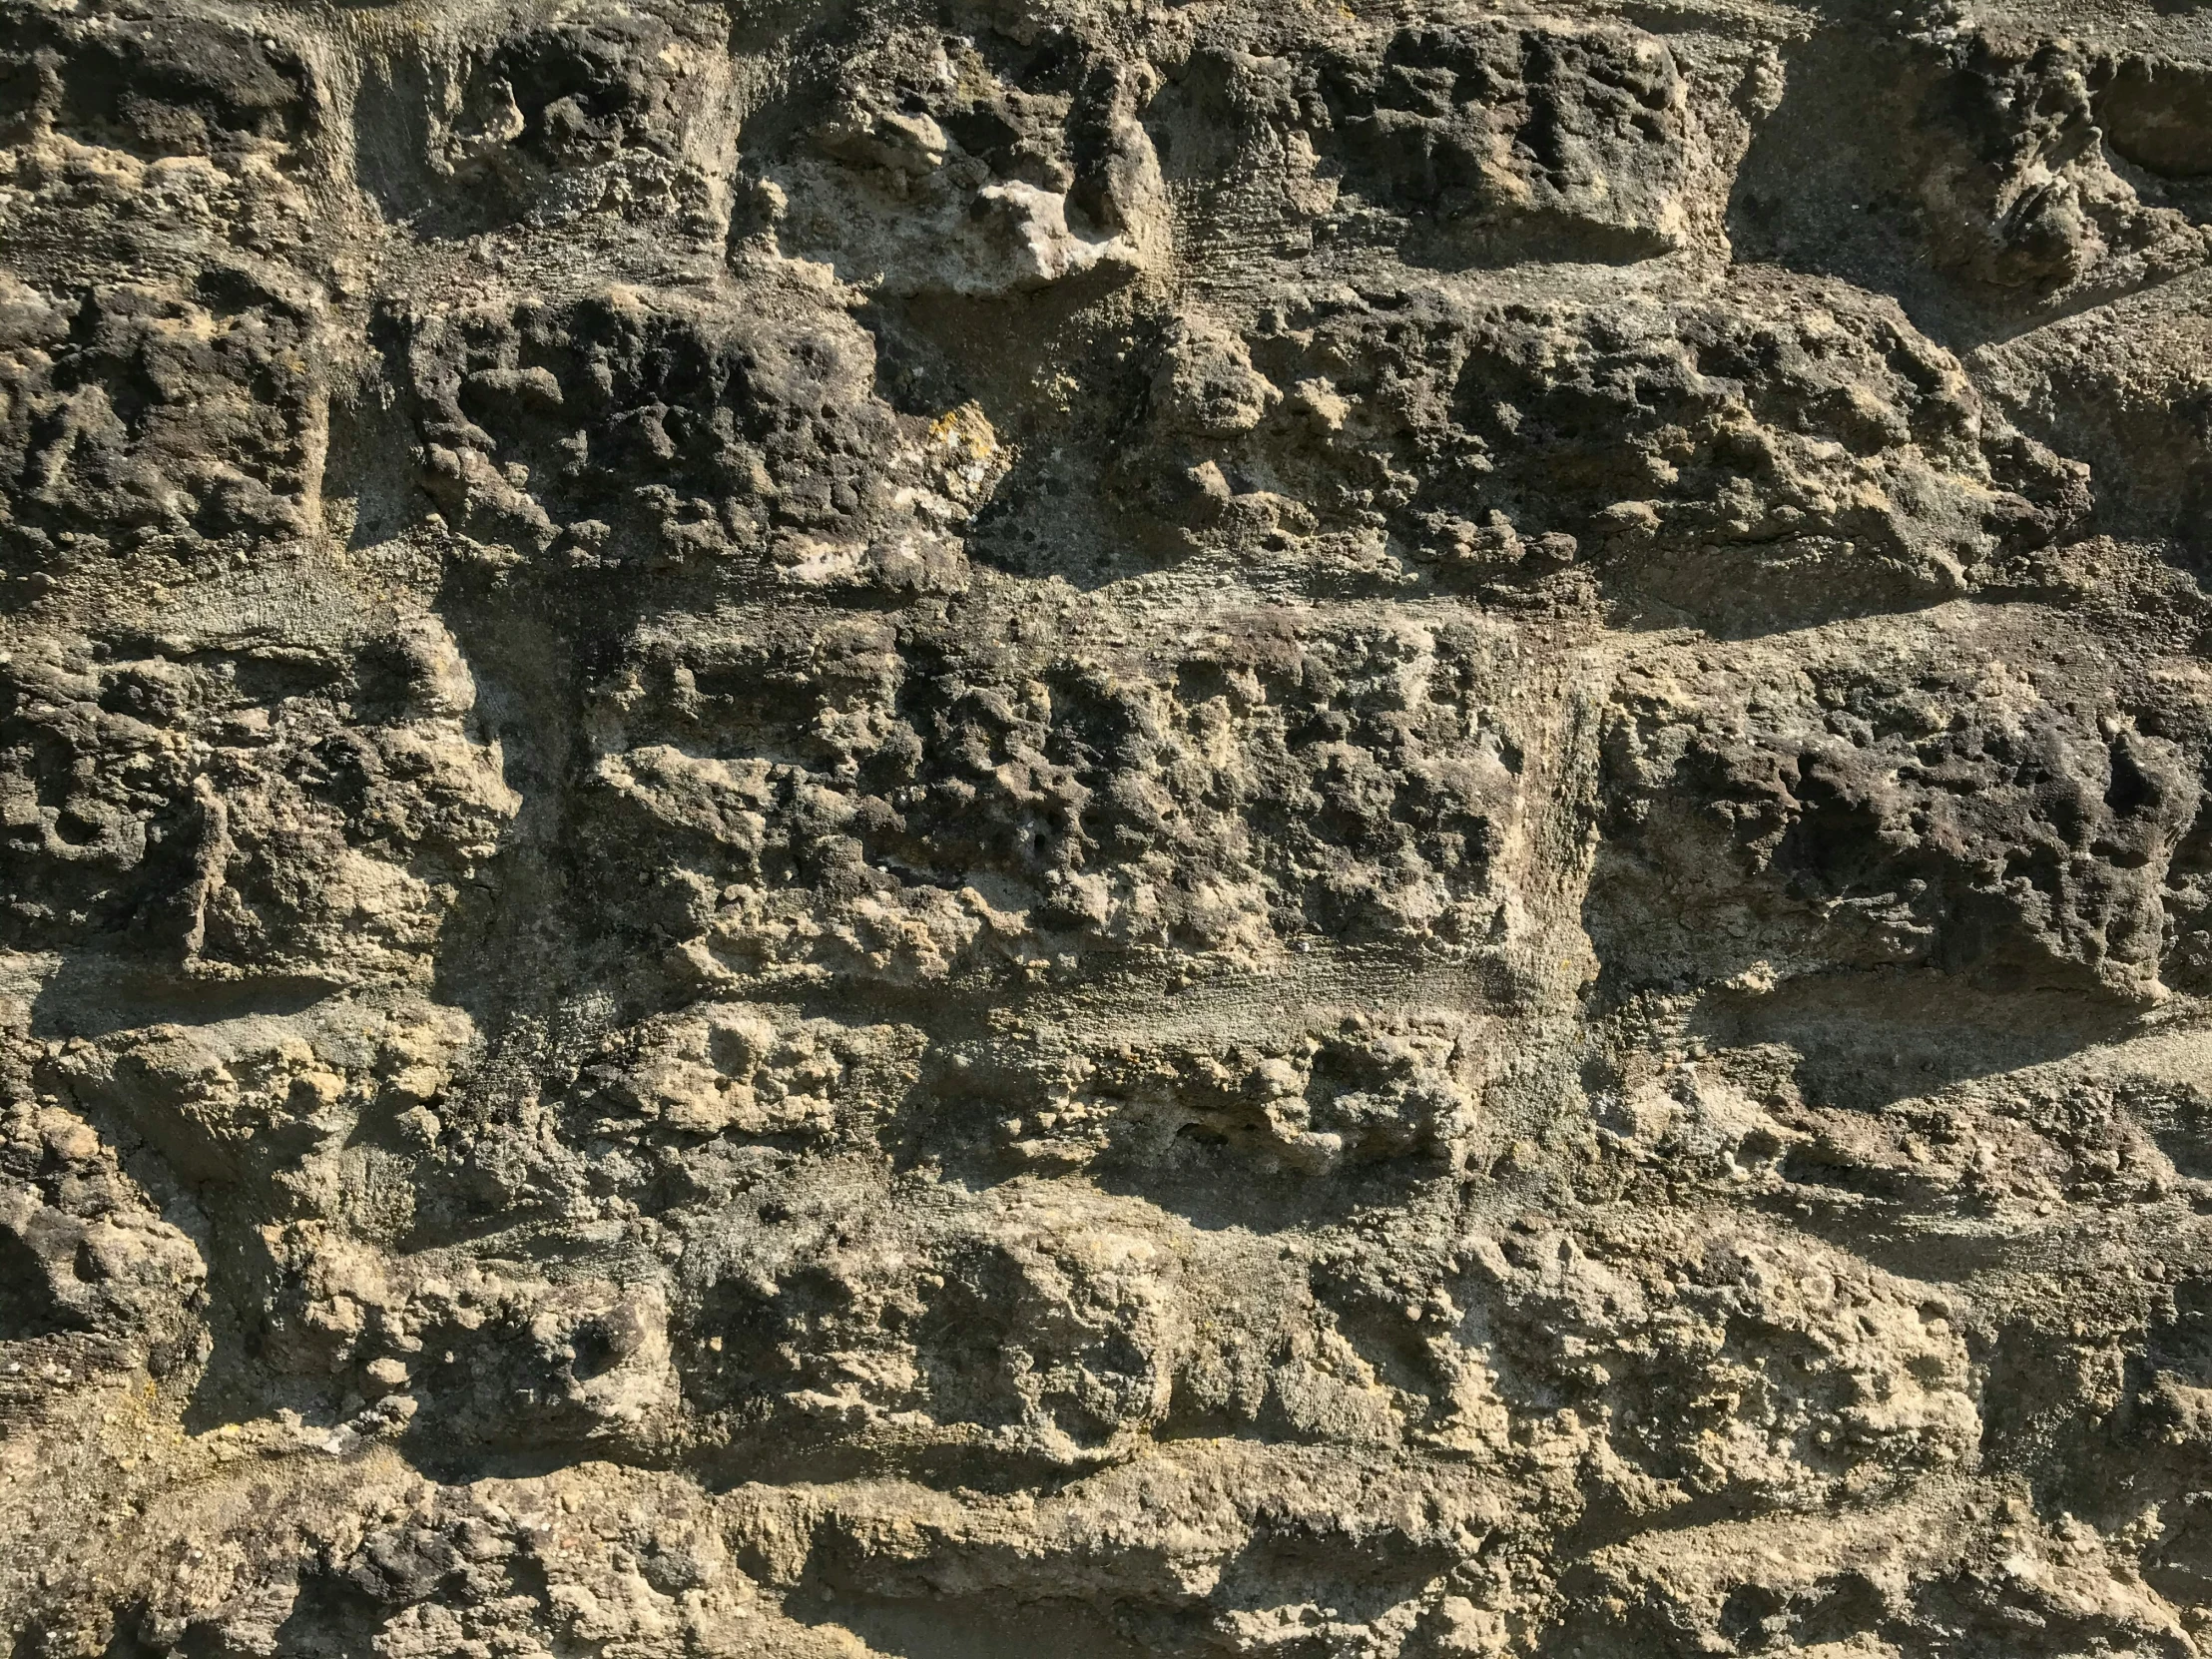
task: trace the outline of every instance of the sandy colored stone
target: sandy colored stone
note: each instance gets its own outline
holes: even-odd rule
[[[28,0],[0,6],[0,1638],[17,1658],[1639,1659],[1660,1655],[2183,1659],[2212,1638],[2212,12],[2111,0],[1478,8],[1451,4],[291,5]]]

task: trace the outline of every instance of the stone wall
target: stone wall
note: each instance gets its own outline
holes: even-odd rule
[[[2212,1646],[2212,11],[2132,0],[1692,0],[1484,12],[1441,0],[346,3],[5,0],[0,54],[0,1633],[17,1657],[1337,1659],[2191,1655]]]

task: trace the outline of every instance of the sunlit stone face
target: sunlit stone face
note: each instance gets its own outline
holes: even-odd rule
[[[1554,13],[1357,5],[235,7],[161,0],[150,9],[0,7],[0,1632],[20,1655],[725,1655],[1115,1659],[2194,1654],[2212,1617],[2212,822],[2200,810],[2211,743],[2212,36],[2189,11],[1573,7]]]

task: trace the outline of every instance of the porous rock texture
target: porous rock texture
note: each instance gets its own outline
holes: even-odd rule
[[[3,0],[0,39],[0,1626],[11,1655],[1428,1659],[1468,1655],[2176,1656],[2212,1652],[2212,10],[2174,0],[1567,0],[1541,11],[1424,0]]]

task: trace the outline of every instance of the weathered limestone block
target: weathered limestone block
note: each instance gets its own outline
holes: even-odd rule
[[[2186,6],[1495,7],[999,0],[801,8],[687,0],[476,6],[12,0],[0,5],[0,1644],[13,1656],[1334,1659],[2194,1655],[2212,1646],[2212,35]]]

